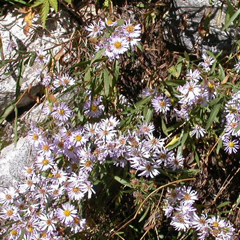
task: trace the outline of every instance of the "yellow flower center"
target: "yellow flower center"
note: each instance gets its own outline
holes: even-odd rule
[[[66,210],[64,211],[64,215],[68,217],[69,215],[70,217],[71,211],[67,210]]]
[[[71,152],[75,149],[74,148],[72,145],[71,147],[67,149]]]
[[[15,230],[12,230],[11,233],[11,235],[15,236],[19,233]]]
[[[33,170],[31,169],[33,168],[28,168],[26,172],[29,174],[31,174]]]
[[[50,162],[46,159],[45,159],[42,161],[42,165],[46,165]]]
[[[85,167],[88,167],[92,165],[92,162],[90,161],[86,161],[85,163]]]
[[[125,28],[127,32],[128,31],[130,33],[132,33],[134,30],[134,26],[130,25]]]
[[[114,22],[110,19],[107,20],[107,25],[110,25]]]
[[[62,81],[66,84],[70,83],[68,82],[70,81],[66,78]]]
[[[33,228],[31,227],[29,227],[28,230],[31,234],[33,232]]]
[[[214,227],[218,227],[219,225],[219,223],[218,222],[214,222],[212,223]]]
[[[13,211],[11,210],[9,210],[6,212],[7,216],[12,216],[13,215]]]
[[[44,151],[48,151],[49,150],[49,146],[47,145],[43,145],[42,148]]]
[[[6,194],[5,196],[7,200],[11,200],[12,198],[13,197],[9,194]]]
[[[118,41],[114,43],[115,48],[120,49],[122,46],[121,42],[118,42]]]
[[[229,144],[229,147],[234,147],[235,143],[234,145],[234,142],[229,142],[228,146]]]
[[[39,136],[37,134],[33,134],[32,139],[34,140],[38,140]]]
[[[75,193],[79,193],[80,189],[77,187],[73,187],[73,192]]]
[[[98,108],[97,105],[92,105],[91,110],[95,112],[95,110],[96,112]]]
[[[58,112],[60,115],[64,115],[65,114],[65,110],[63,109],[59,109]]]
[[[75,140],[77,141],[81,141],[82,137],[81,135],[77,135],[76,137],[75,135]]]
[[[159,104],[160,107],[165,107],[165,105],[166,105],[164,101],[160,101]]]
[[[209,83],[208,86],[209,88],[213,88],[213,84],[211,83]]]

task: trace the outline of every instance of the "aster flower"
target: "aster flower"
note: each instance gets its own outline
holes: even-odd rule
[[[240,147],[239,142],[236,140],[231,140],[227,138],[223,141],[223,145],[225,146],[225,149],[224,149],[228,154],[237,153],[237,152]]]
[[[137,170],[142,171],[138,176],[142,176],[154,178],[156,176],[160,174],[161,173],[157,170],[158,166],[157,167],[154,163],[147,161],[146,161],[142,164],[139,165],[141,166],[138,166]]]
[[[167,165],[169,167],[174,171],[178,169],[184,168],[183,167],[184,163],[184,159],[182,155],[180,154],[182,153],[178,153],[176,157],[174,157],[168,158]]]
[[[39,217],[39,224],[38,224],[41,231],[46,231],[47,233],[51,233],[56,230],[56,226],[57,222],[54,216],[54,212],[52,211],[51,211],[46,214],[42,213]]]
[[[182,94],[177,96],[181,99],[180,100],[179,103],[184,104],[191,105],[196,102],[199,97],[200,96],[202,92],[201,87],[200,85],[197,85],[197,83],[193,81],[188,81],[190,82],[185,82],[187,83],[182,86],[179,86],[178,89],[178,91]]]
[[[64,87],[64,91],[67,87],[72,86],[75,84],[76,80],[69,76],[68,74],[64,74],[64,75],[56,77],[53,82],[53,84],[55,88],[60,87]]]
[[[210,71],[210,68],[216,60],[212,58],[212,57],[205,54],[203,54],[202,57],[204,61],[205,62],[200,62],[199,65],[203,67],[203,68],[206,72]]]
[[[152,100],[152,104],[155,111],[155,112],[159,113],[163,113],[164,114],[170,110],[171,105],[170,101],[167,97],[162,94],[161,94],[157,96],[155,96]]]
[[[53,158],[49,156],[49,157],[42,156],[38,156],[36,161],[35,164],[36,168],[42,171],[45,171],[52,168],[54,164]]]
[[[96,38],[97,36],[102,34],[103,32],[104,27],[105,29],[104,25],[100,19],[98,22],[93,21],[91,24],[84,28],[86,29],[86,30],[90,32],[88,36],[89,37]]]
[[[72,113],[72,112],[68,107],[66,104],[62,103],[58,104],[55,104],[53,108],[54,111],[52,112],[52,116],[56,119],[62,122],[67,122],[70,117]]]
[[[198,200],[197,192],[194,190],[192,190],[192,187],[188,187],[184,186],[180,189],[180,195],[183,200],[185,204],[192,204],[197,200]]]
[[[43,139],[43,134],[42,130],[41,130],[37,127],[32,126],[30,131],[29,131],[27,136],[31,144],[37,147],[43,140],[44,138]]]
[[[17,210],[18,210],[15,206],[9,205],[5,205],[7,206],[3,206],[0,213],[0,218],[7,220],[10,220],[17,221],[21,218],[20,217]]]
[[[111,36],[109,40],[110,48],[115,55],[117,58],[119,54],[123,54],[124,53],[128,50],[128,43],[125,38],[120,37],[116,36],[113,36],[112,38]]]
[[[141,26],[140,24],[134,25],[132,24],[130,20],[126,21],[122,27],[122,29],[121,29],[124,35],[131,38],[138,38],[141,34]]]
[[[236,73],[239,73],[240,71],[240,57],[238,57],[238,61],[234,66]]]
[[[200,71],[197,69],[194,70],[194,71],[191,69],[190,68],[187,72],[186,77],[187,80],[197,81],[196,82],[200,80],[201,79],[202,79]]]
[[[86,225],[86,219],[82,219],[78,217],[75,217],[71,227],[71,232],[77,233],[87,228]]]
[[[18,194],[15,188],[13,187],[7,187],[9,188],[2,190],[4,191],[0,191],[0,203],[5,205],[5,204],[7,205],[13,203],[14,199],[18,196]]]
[[[61,222],[62,223],[66,225],[67,226],[68,226],[73,222],[75,217],[77,217],[77,211],[74,206],[69,203],[64,203],[63,205],[62,203],[62,208],[58,208],[56,211],[56,214],[58,218]]]
[[[109,18],[105,18],[105,25],[109,27],[112,27],[117,25],[117,21],[113,21],[113,20]]]
[[[40,143],[37,149],[38,150],[38,154],[44,156],[50,157],[52,153],[52,144],[50,142],[49,143],[47,139],[43,139]]]
[[[93,118],[97,118],[101,116],[105,108],[104,105],[101,104],[101,98],[97,99],[95,99],[91,102],[92,101],[87,101],[84,105],[83,107],[84,111],[85,114]]]
[[[66,189],[69,197],[72,200],[81,200],[84,196],[84,192],[82,190],[80,185],[72,182],[72,183],[68,185]]]
[[[81,188],[83,192],[88,194],[88,199],[90,199],[92,195],[93,194],[97,193],[94,191],[92,183],[89,181],[85,181],[81,184]]]
[[[139,126],[140,133],[146,136],[150,136],[153,132],[155,128],[153,124],[154,123],[143,123],[143,124]]]
[[[175,212],[173,215],[172,219],[170,223],[170,225],[171,225],[178,231],[187,231],[190,227],[191,222],[189,220],[183,213],[179,212]]]
[[[204,136],[206,134],[206,130],[199,125],[194,125],[196,126],[192,127],[192,131],[190,133],[191,137],[195,135],[196,135],[196,138],[199,139],[199,138]]]
[[[146,97],[156,94],[157,90],[158,89],[154,88],[145,87],[143,90],[141,95],[144,97]]]
[[[84,145],[87,141],[87,139],[84,134],[85,134],[84,130],[82,129],[78,129],[80,130],[73,131],[70,137],[70,142],[72,142],[76,147]]]

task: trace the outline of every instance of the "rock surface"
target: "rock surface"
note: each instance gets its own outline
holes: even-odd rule
[[[225,22],[226,10],[226,5],[223,5],[223,11],[221,11],[221,1],[211,1],[215,3],[211,5],[209,0],[174,0],[166,17],[165,26],[164,39],[171,44],[178,48],[182,50],[187,50],[191,52],[195,52],[197,51],[204,52],[207,50],[217,53],[222,50],[226,53],[230,51],[234,38],[236,37],[235,34],[236,29],[232,26],[228,29],[224,31],[223,28]]]
[[[21,172],[23,168],[30,164],[35,155],[34,151],[33,151],[26,138],[20,138],[17,143],[17,146],[13,143],[3,149],[2,150],[0,154],[0,189],[3,187],[8,187],[6,186],[12,185],[17,182],[21,179]]]

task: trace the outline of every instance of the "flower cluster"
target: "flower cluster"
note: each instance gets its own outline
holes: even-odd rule
[[[198,199],[197,192],[190,187],[183,186],[181,187],[177,187],[174,189],[168,189],[165,201],[165,206],[164,208],[165,216],[171,219],[170,225],[171,225],[178,231],[186,231],[190,229],[194,229],[197,233],[198,239],[200,240],[204,240],[211,236],[218,240],[230,240],[234,238],[235,230],[231,223],[222,219],[218,216],[209,216],[205,213],[199,214],[197,210],[194,205]]]
[[[95,39],[95,50],[98,51],[101,49],[105,49],[104,55],[108,57],[111,60],[118,59],[120,55],[128,51],[129,49],[134,50],[134,46],[136,46],[141,39],[140,38],[141,32],[141,28],[140,24],[135,25],[129,20],[122,24],[118,21],[113,21],[110,19],[105,19],[105,21],[101,20],[92,23],[85,29],[90,32],[88,36]]]
[[[238,129],[239,124],[240,120],[240,92],[238,92],[232,95],[232,99],[228,101],[225,107],[225,119],[226,121],[224,129],[224,133],[222,137],[224,148],[225,146],[225,151],[229,154],[236,153],[240,147],[239,143],[240,129]]]

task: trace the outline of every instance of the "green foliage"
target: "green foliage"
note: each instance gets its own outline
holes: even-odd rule
[[[42,26],[45,27],[47,18],[50,11],[50,7],[52,7],[57,14],[58,10],[58,6],[59,4],[58,0],[35,0],[35,2],[30,6],[33,8],[35,8],[41,6],[41,16]],[[71,0],[63,0],[69,4],[71,3]]]

